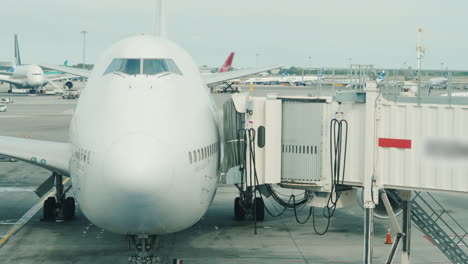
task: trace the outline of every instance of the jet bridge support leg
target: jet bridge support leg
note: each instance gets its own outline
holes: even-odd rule
[[[373,252],[373,248],[374,226],[374,208],[365,208],[364,230],[364,240],[365,238],[364,245],[364,264],[372,264]]]
[[[410,251],[411,229],[411,212],[412,208],[411,195],[411,191],[403,191],[399,194],[403,201],[403,230],[402,230],[405,235],[403,238],[402,251],[402,256],[401,263],[404,264],[410,264]]]

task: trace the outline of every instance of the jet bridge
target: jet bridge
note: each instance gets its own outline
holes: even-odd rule
[[[460,98],[447,103],[442,99],[425,102],[418,97],[392,101],[383,97],[375,82],[368,82],[365,89],[337,93],[335,97],[293,97],[271,94],[266,97],[252,97],[247,94],[236,94],[224,105],[225,155],[225,170],[238,166],[244,167],[246,174],[255,176],[245,178],[245,184],[251,186],[269,184],[278,184],[283,187],[333,194],[338,186],[345,189],[356,187],[363,190],[363,205],[366,211],[365,254],[364,263],[372,263],[373,209],[378,205],[381,191],[388,189],[407,191],[438,191],[456,193],[468,193],[468,108],[468,101]],[[404,252],[403,263],[409,263],[409,252]],[[241,137],[239,131],[250,131]]]

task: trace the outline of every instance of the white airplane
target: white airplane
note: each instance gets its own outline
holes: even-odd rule
[[[296,85],[300,85],[305,83],[309,83],[323,79],[323,75],[317,76],[308,75],[302,76],[291,76],[286,72],[282,74],[284,75],[278,76],[268,76],[249,78],[244,81],[244,84],[279,84]]]
[[[61,183],[61,175],[71,178],[75,197],[84,215],[97,226],[116,233],[130,235],[145,243],[143,249],[151,248],[151,239],[156,235],[176,232],[192,226],[204,215],[213,199],[217,187],[220,163],[220,136],[217,111],[207,87],[235,78],[269,70],[279,67],[267,67],[226,72],[202,77],[197,66],[190,55],[178,45],[162,37],[146,35],[137,35],[118,42],[105,52],[91,72],[81,69],[47,65],[48,68],[90,78],[78,101],[70,126],[70,143],[48,142],[0,136],[0,155],[24,161],[53,171]],[[59,212],[66,220],[74,216],[74,200],[59,193],[56,198],[51,196],[44,204],[44,217],[55,219],[55,207],[59,208]],[[126,105],[125,111],[121,111],[121,105]]]
[[[446,86],[448,82],[448,79],[445,75],[444,77],[440,77],[434,78],[429,79],[426,85],[431,88],[438,87],[446,87]]]
[[[20,53],[17,35],[15,33],[14,38],[14,57],[15,59],[12,66],[8,71],[4,71],[0,72],[0,83],[8,83],[18,88],[25,89],[31,89],[34,91],[39,90],[43,87],[49,83],[57,89],[61,90],[61,88],[56,85],[53,81],[68,80],[71,76],[62,76],[54,78],[46,78],[43,69],[38,65],[33,64],[29,65],[25,65],[21,63]],[[69,80],[64,84],[68,87],[71,88],[73,85]]]

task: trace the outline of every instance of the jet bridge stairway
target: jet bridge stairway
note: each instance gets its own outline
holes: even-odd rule
[[[468,246],[464,238],[468,239],[468,234],[464,228],[454,219],[430,193],[414,192],[414,197],[412,200],[412,210],[411,219],[418,229],[423,232],[442,253],[453,263],[465,264],[468,263],[468,257],[465,251],[460,246],[464,247],[466,251]],[[447,232],[449,232],[454,235],[448,235]]]

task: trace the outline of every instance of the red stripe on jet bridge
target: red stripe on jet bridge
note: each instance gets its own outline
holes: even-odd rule
[[[401,139],[382,138],[379,138],[379,147],[399,148],[407,149],[411,149],[412,147],[412,142],[411,140]]]

